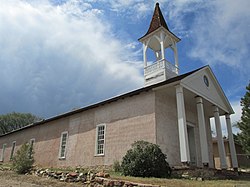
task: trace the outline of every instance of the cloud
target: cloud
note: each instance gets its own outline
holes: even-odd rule
[[[154,3],[153,1],[137,0],[97,0],[99,1],[93,0],[88,0],[89,3],[93,5],[99,3],[104,7],[110,11],[116,12],[116,14],[122,17],[127,18],[132,22],[135,22],[144,18],[150,14],[153,11]]]
[[[246,75],[249,73],[250,64],[245,62],[248,60],[250,41],[249,31],[250,27],[250,13],[248,9],[250,5],[250,1],[246,0],[237,1],[231,0],[223,0],[219,1],[208,1],[206,11],[199,12],[200,15],[196,17],[194,22],[192,24],[192,38],[194,45],[190,52],[190,57],[198,59],[205,64],[216,65],[224,65],[236,68]]]
[[[60,5],[54,6],[49,2],[43,1],[5,1],[1,2],[0,11],[0,80],[1,89],[0,94],[1,99],[0,104],[1,106],[0,113],[5,113],[14,111],[31,112],[41,116],[46,117],[70,110],[76,107],[80,107],[135,88],[143,85],[143,79],[138,68],[141,62],[135,61],[130,49],[115,37],[111,30],[108,22],[102,19],[102,10],[94,9],[90,4],[77,1],[68,1]],[[134,63],[126,63],[129,61]]]
[[[237,134],[237,133],[241,131],[234,125],[238,124],[236,123],[240,121],[242,113],[242,107],[240,105],[240,101],[235,101],[231,102],[233,108],[235,112],[236,113],[231,115],[231,120],[233,127],[233,133]]]

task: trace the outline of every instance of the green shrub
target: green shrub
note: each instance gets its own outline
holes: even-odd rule
[[[121,172],[121,167],[120,162],[116,160],[113,165],[113,170],[116,172]]]
[[[166,155],[162,153],[162,152],[159,146],[145,141],[138,141],[134,143],[133,143],[131,149],[127,151],[126,155],[123,158],[121,166],[123,174],[126,176],[129,175],[129,176],[142,177],[169,177],[171,174],[171,169],[168,164],[166,160]]]
[[[21,146],[21,147],[17,152],[15,156],[13,157],[12,162],[12,169],[18,173],[19,174],[24,174],[28,172],[32,169],[32,166],[34,162],[33,154],[34,154],[33,148],[27,143],[26,143]]]

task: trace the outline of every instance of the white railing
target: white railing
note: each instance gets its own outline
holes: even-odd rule
[[[157,61],[150,65],[146,67],[145,66],[144,72],[145,70],[145,75],[147,75],[155,72],[159,70],[159,69],[163,69],[165,68],[169,70],[171,72],[177,74],[178,70],[177,72],[178,68],[166,60],[164,59],[161,60]]]

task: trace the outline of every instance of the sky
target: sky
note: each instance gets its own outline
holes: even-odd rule
[[[43,118],[47,118],[95,103],[122,93],[143,87],[143,69],[142,44],[137,40],[146,33],[150,23],[156,1],[142,0],[7,0],[0,0],[0,114],[5,114],[11,112],[26,112],[35,114]],[[250,79],[250,19],[250,0],[215,0],[211,1],[203,0],[159,0],[160,7],[170,30],[182,40],[178,44],[178,50],[180,69],[181,74],[209,64],[235,111],[232,117],[232,123],[239,121],[241,114],[240,99],[245,93],[245,88]]]

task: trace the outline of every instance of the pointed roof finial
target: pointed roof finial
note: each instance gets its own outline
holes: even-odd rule
[[[152,32],[156,30],[157,29],[162,26],[163,27],[169,31],[168,27],[164,18],[160,9],[159,4],[157,1],[155,8],[152,19],[151,18],[151,22],[148,30],[146,34],[144,35],[147,35]]]

